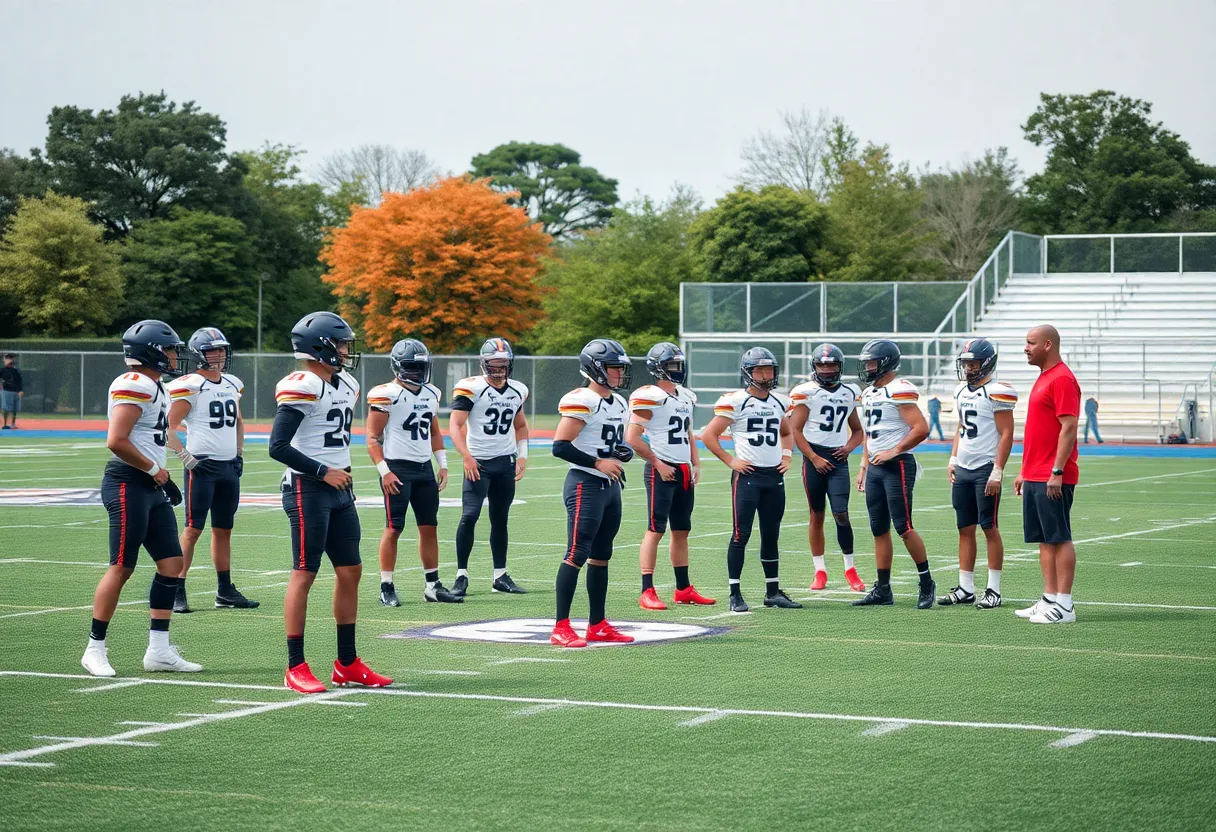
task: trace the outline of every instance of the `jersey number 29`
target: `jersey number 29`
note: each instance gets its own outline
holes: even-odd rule
[[[326,422],[335,422],[336,426],[329,432],[324,435],[324,447],[338,447],[349,446],[350,442],[351,429],[353,424],[353,410],[349,408],[342,409],[334,408],[327,413]]]

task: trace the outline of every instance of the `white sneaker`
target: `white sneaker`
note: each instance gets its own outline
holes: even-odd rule
[[[1031,623],[1044,624],[1072,623],[1076,621],[1076,617],[1075,610],[1067,610],[1058,604],[1049,604],[1046,610],[1031,616],[1029,620]]]
[[[1016,610],[1015,615],[1020,618],[1028,619],[1035,615],[1044,612],[1053,604],[1042,597],[1032,605],[1026,608]]]
[[[199,664],[190,662],[181,657],[179,649],[172,645],[165,649],[156,649],[150,646],[145,653],[143,664],[145,671],[153,672],[162,671],[185,672],[191,673],[200,672],[204,668]]]
[[[81,665],[90,675],[98,677],[113,677],[117,674],[108,661],[108,650],[104,641],[100,642],[90,639],[81,661]]]

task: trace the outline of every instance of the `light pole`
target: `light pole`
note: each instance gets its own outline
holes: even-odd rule
[[[262,323],[263,301],[263,283],[266,275],[264,272],[258,275],[257,331],[256,338],[256,347],[254,359],[254,400],[253,417],[256,421],[258,415],[259,383],[259,368],[262,349]]]

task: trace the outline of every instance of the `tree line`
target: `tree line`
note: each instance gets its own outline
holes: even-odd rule
[[[970,278],[1010,227],[1041,234],[1216,230],[1216,169],[1195,159],[1184,139],[1152,119],[1151,104],[1101,90],[1090,95],[1044,95],[1021,129],[1028,140],[1048,152],[1044,170],[1026,178],[1005,147],[960,164],[913,169],[883,144],[861,141],[841,118],[805,110],[783,113],[779,130],[759,133],[743,146],[737,187],[708,207],[694,191],[677,184],[668,195],[620,202],[616,182],[564,145],[510,142],[473,157],[466,172],[444,172],[422,151],[370,144],[333,154],[306,177],[301,148],[272,144],[250,151],[229,151],[224,121],[191,102],[175,103],[163,93],[125,96],[113,110],[54,107],[44,146],[24,155],[0,149],[0,336],[110,336],[143,317],[162,317],[187,331],[217,324],[242,349],[257,343],[257,298],[262,289],[264,348],[285,350],[291,324],[313,308],[337,308],[355,319],[373,347],[383,349],[407,333],[427,340],[436,351],[467,351],[488,333],[504,335],[534,353],[570,353],[594,336],[616,337],[633,351],[677,335],[680,282],[936,280]]]

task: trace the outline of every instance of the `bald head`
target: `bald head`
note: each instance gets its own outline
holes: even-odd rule
[[[1027,333],[1024,351],[1030,364],[1044,370],[1060,362],[1060,350],[1059,346],[1060,338],[1058,330],[1053,325],[1045,324],[1034,327]]]

